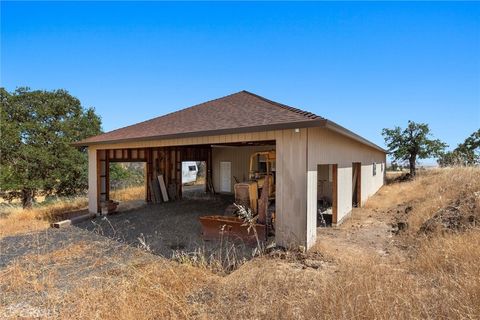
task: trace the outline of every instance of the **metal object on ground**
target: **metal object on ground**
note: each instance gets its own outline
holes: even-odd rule
[[[257,182],[253,181],[242,183],[237,183],[234,185],[235,197],[235,203],[246,207],[250,207],[255,214],[257,212],[258,198],[258,186]]]
[[[241,240],[246,243],[251,244],[255,244],[256,242],[255,236],[253,230],[247,231],[248,226],[244,226],[244,221],[238,217],[232,216],[225,216],[213,215],[211,216],[204,216],[199,218],[202,226],[202,232],[204,240],[216,240],[228,238],[231,240]],[[265,225],[257,224],[255,226],[259,240],[264,242],[266,239]]]

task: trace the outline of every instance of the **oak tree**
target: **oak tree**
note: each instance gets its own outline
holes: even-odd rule
[[[460,144],[452,151],[445,152],[441,154],[438,160],[438,164],[443,167],[452,166],[471,166],[480,164],[480,129],[476,130],[478,131],[473,132],[470,136],[466,138],[464,142]]]
[[[92,108],[84,108],[78,99],[74,97],[64,90],[42,91],[38,90],[32,91],[27,88],[19,88],[11,93],[0,87],[0,130],[1,134],[0,143],[0,184],[3,198],[21,198],[23,207],[30,207],[36,195],[40,192],[46,195],[70,196],[86,190],[88,182],[87,171],[87,155],[85,149],[72,146],[72,143],[101,132],[101,120]]]
[[[404,129],[397,126],[392,129],[385,128],[382,132],[390,154],[394,159],[394,161],[408,161],[411,176],[415,176],[416,172],[416,164],[418,159],[422,159],[434,157],[438,157],[447,146],[446,144],[438,139],[432,139],[428,124],[422,123],[416,123],[412,121],[408,121],[408,126]]]

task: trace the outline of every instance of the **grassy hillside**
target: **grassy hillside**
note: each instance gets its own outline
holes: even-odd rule
[[[20,301],[29,301],[26,308],[52,317],[77,319],[92,318],[125,319],[159,318],[238,319],[349,319],[353,318],[368,319],[430,318],[435,319],[480,318],[480,232],[480,168],[457,168],[422,171],[414,181],[392,183],[383,187],[363,208],[355,209],[351,218],[339,228],[318,230],[318,243],[308,253],[273,251],[245,263],[237,270],[226,275],[212,272],[209,266],[197,267],[194,259],[184,259],[181,263],[136,252],[126,260],[123,247],[112,248],[112,243],[106,240],[73,242],[46,254],[39,248],[38,253],[20,257],[0,270],[0,306],[7,315],[19,314],[15,307]],[[15,226],[6,227],[6,221],[11,221],[13,215],[0,220],[3,237],[14,232]],[[60,288],[55,284],[66,277],[72,285]],[[34,214],[25,214],[22,219],[28,220]]]

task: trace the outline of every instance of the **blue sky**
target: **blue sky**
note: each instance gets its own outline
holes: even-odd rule
[[[412,3],[357,3],[335,2],[313,3],[257,3],[67,2],[9,2],[1,1],[1,85],[11,91],[22,85],[37,89],[65,88],[81,100],[84,106],[93,106],[101,116],[106,131],[144,120],[198,103],[245,89],[274,100],[310,111],[334,121],[383,146],[382,127],[404,126],[410,120],[429,123],[435,136],[454,146],[480,127],[480,3]]]

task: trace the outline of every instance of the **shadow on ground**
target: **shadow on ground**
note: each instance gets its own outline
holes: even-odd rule
[[[214,197],[190,198],[159,204],[151,204],[135,209],[104,217],[100,217],[77,224],[76,227],[101,235],[132,246],[141,248],[155,254],[170,258],[177,251],[182,251],[186,253],[201,252],[207,256],[220,249],[221,246],[225,246],[225,242],[213,241],[203,241],[201,234],[201,228],[199,217],[207,215],[223,215],[225,208],[234,200],[229,196],[217,195]],[[253,249],[241,243],[235,242],[239,257],[249,257]]]

